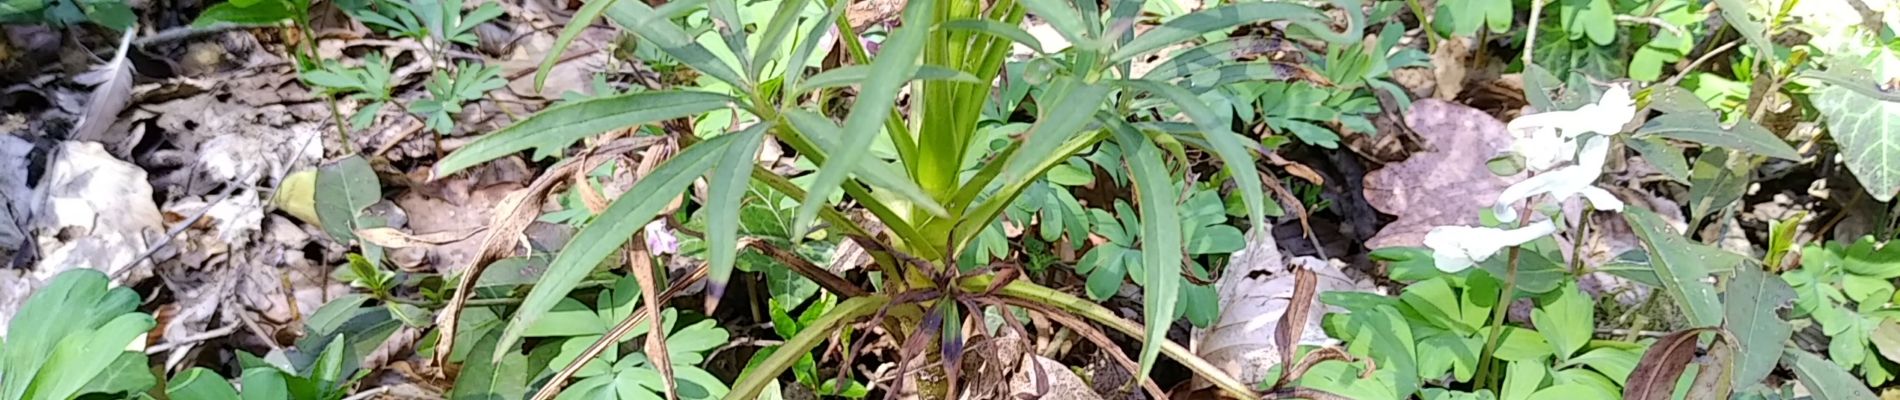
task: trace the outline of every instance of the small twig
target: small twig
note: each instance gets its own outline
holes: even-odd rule
[[[146,354],[158,354],[182,346],[222,337],[229,335],[243,326],[241,323],[232,323],[223,327],[153,346],[146,349]]]
[[[1673,86],[1682,79],[1689,73],[1715,57],[1716,56],[1743,43],[1739,40],[1732,40],[1727,43],[1712,49],[1685,66],[1678,69],[1677,73],[1664,83]]]
[[[1642,17],[1627,15],[1615,15],[1615,22],[1626,24],[1645,24],[1652,25],[1684,38],[1690,37],[1686,31],[1679,27],[1659,18],[1653,17]]]

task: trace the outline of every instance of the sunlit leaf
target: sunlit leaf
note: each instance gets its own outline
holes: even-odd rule
[[[1251,229],[1265,227],[1265,190],[1256,169],[1252,153],[1244,145],[1249,140],[1232,132],[1225,120],[1217,115],[1213,109],[1186,90],[1176,86],[1150,81],[1128,81],[1130,86],[1166,98],[1178,107],[1199,127],[1211,150],[1220,158],[1226,170],[1234,180],[1247,207]]]
[[[702,73],[735,86],[745,87],[747,82],[727,64],[698,43],[682,28],[641,1],[616,1],[607,6],[606,14],[610,20],[660,48],[664,52]]]
[[[1624,210],[1623,214],[1650,253],[1651,266],[1662,283],[1664,289],[1694,327],[1707,327],[1719,325],[1722,321],[1723,315],[1713,285],[1705,280],[1711,271],[1710,262],[1698,248],[1667,225],[1654,212],[1638,207],[1631,207]]]
[[[800,82],[793,91],[794,95],[802,94],[818,89],[832,87],[855,85],[859,84],[867,78],[872,72],[871,66],[865,65],[850,65],[836,68],[814,75]],[[976,77],[966,72],[930,65],[921,65],[911,79],[917,80],[946,81],[972,83],[981,83]]]
[[[1729,283],[1726,289],[1724,302],[1727,328],[1740,342],[1732,377],[1733,381],[1748,385],[1760,381],[1773,371],[1776,362],[1780,359],[1782,344],[1790,338],[1792,331],[1790,324],[1779,317],[1776,310],[1788,304],[1794,297],[1793,289],[1783,280],[1757,268],[1738,268],[1734,280]]]
[[[1331,27],[1332,18],[1315,9],[1294,3],[1262,2],[1223,5],[1192,13],[1169,21],[1142,34],[1115,51],[1109,58],[1110,63],[1117,63],[1151,51],[1214,31],[1263,20],[1283,20],[1306,29],[1319,38],[1334,43],[1358,42],[1360,16],[1355,12],[1348,12],[1353,22],[1344,33],[1333,31]]]
[[[536,91],[541,91],[550,71],[560,60],[562,55],[576,37],[583,32],[598,19],[604,13],[606,9],[619,0],[593,0],[587,2],[571,16],[567,24],[557,36],[554,42],[549,46],[541,64],[537,68],[534,78],[534,87]]]
[[[1728,128],[1723,128],[1714,113],[1672,113],[1652,118],[1636,131],[1637,136],[1653,136],[1689,141],[1788,160],[1800,160],[1800,154],[1780,138],[1761,126],[1745,119]]]

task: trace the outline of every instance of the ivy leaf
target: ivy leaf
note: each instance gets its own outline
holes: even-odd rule
[[[1881,202],[1891,201],[1900,190],[1900,102],[1881,101],[1839,85],[1827,85],[1812,96],[1813,106],[1825,116],[1830,135],[1839,143],[1846,165],[1872,197]],[[1890,54],[1882,52],[1878,64],[1894,63]]]

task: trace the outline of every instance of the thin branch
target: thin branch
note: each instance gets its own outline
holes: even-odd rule
[[[146,354],[158,354],[179,347],[222,337],[227,336],[243,326],[241,323],[233,323],[223,327],[153,346],[146,349]]]

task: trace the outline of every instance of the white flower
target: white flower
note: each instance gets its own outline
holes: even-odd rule
[[[1519,245],[1555,233],[1555,226],[1550,220],[1543,220],[1524,227],[1508,230],[1495,228],[1460,226],[1442,226],[1432,229],[1425,237],[1424,244],[1433,250],[1434,261],[1437,268],[1448,273],[1454,273],[1468,268],[1486,260],[1506,247]]]
[[[1510,186],[1501,193],[1494,207],[1496,218],[1502,222],[1514,222],[1518,217],[1513,206],[1516,202],[1542,194],[1550,194],[1552,198],[1560,202],[1578,195],[1585,197],[1596,210],[1620,211],[1625,204],[1606,190],[1592,185],[1602,173],[1610,142],[1609,136],[1593,136],[1586,139],[1578,163],[1533,176]]]
[[[1572,111],[1553,111],[1522,116],[1510,122],[1506,128],[1516,139],[1513,144],[1513,152],[1522,155],[1531,169],[1538,171],[1547,170],[1563,162],[1571,160],[1577,149],[1577,138],[1584,133],[1594,133],[1602,135],[1614,135],[1621,132],[1623,126],[1635,117],[1636,109],[1627,87],[1623,85],[1611,85],[1595,104],[1589,104]]]

